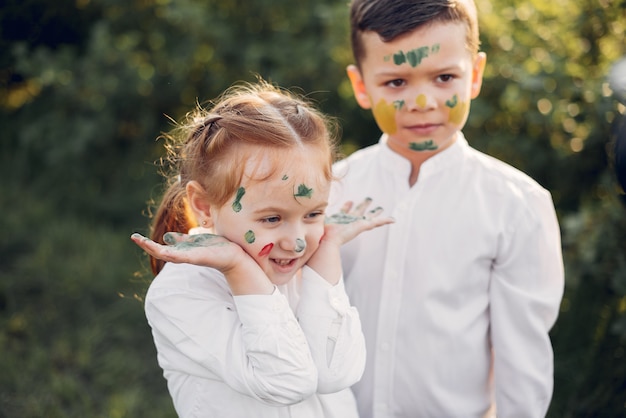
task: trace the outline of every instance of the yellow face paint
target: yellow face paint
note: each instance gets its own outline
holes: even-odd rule
[[[421,108],[425,108],[426,107],[427,99],[425,95],[423,94],[419,94],[416,100],[416,104]]]
[[[469,110],[469,101],[465,102],[459,101],[456,105],[450,109],[449,118],[449,122],[456,125],[460,125],[463,121],[467,114]]]
[[[376,105],[373,109],[373,114],[376,121],[381,130],[385,133],[389,134],[393,134],[397,131],[397,127],[395,119],[396,108],[393,102],[388,104],[385,99],[381,99]]]

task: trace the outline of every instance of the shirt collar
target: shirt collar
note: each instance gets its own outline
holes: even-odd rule
[[[426,177],[448,168],[459,163],[463,155],[469,147],[468,143],[461,131],[458,138],[452,145],[425,161],[420,168],[420,178]],[[383,166],[396,173],[400,173],[408,178],[411,168],[409,161],[389,148],[387,144],[387,134],[383,134],[378,141],[381,148],[381,157]]]

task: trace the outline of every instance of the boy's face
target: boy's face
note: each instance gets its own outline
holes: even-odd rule
[[[247,162],[244,179],[237,192],[224,206],[211,208],[211,215],[214,232],[240,245],[259,265],[274,284],[281,285],[292,279],[297,271],[303,266],[317,249],[324,231],[325,212],[328,202],[330,185],[319,172],[317,162],[311,162],[306,150],[299,151],[285,155],[275,172],[268,178],[257,182],[249,178],[264,178],[276,164],[260,146],[258,152]]]
[[[371,109],[380,129],[388,135],[388,144],[391,149],[409,159],[417,153],[437,153],[453,143],[467,119],[471,100],[479,94],[486,57],[482,52],[473,57],[465,46],[466,25],[454,22],[435,22],[388,42],[383,42],[375,31],[362,34],[365,54],[359,70],[355,65],[347,68],[357,101],[362,108]]]

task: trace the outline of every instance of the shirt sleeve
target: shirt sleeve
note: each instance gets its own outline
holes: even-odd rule
[[[146,314],[152,328],[160,364],[162,368],[211,379],[219,379],[235,390],[271,405],[285,405],[299,402],[315,393],[317,384],[317,372],[311,356],[306,338],[284,296],[276,289],[272,295],[221,296],[182,287],[174,289],[151,289],[146,300]]]
[[[333,393],[344,389],[359,381],[363,373],[365,365],[365,343],[358,311],[351,306],[344,286],[343,277],[336,286],[330,284],[306,265],[303,269],[301,294],[297,309],[297,315],[301,326],[308,341],[311,352],[318,371],[318,393]]]
[[[501,242],[499,254],[494,262],[490,289],[491,336],[494,355],[494,369],[497,417],[545,417],[553,392],[553,354],[549,332],[557,317],[564,288],[564,276],[559,227],[551,198],[547,190],[533,192],[528,198],[527,205]]]

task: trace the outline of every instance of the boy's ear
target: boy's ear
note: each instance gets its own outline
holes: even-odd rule
[[[479,52],[474,60],[472,72],[471,98],[471,99],[475,99],[479,94],[481,89],[484,71],[486,63],[486,54],[483,52]]]
[[[196,181],[191,181],[187,183],[186,188],[187,200],[191,210],[196,218],[197,222],[203,226],[212,225],[211,212],[211,206],[206,197],[205,189]]]
[[[372,106],[364,84],[362,76],[360,71],[356,65],[349,65],[347,68],[347,74],[351,83],[356,100],[360,107],[364,109],[370,109]]]

